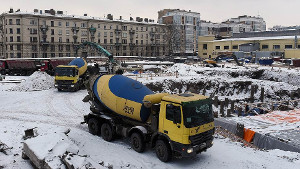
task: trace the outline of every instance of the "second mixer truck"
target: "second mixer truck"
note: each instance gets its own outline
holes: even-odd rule
[[[155,148],[156,154],[161,161],[166,162],[172,159],[172,157],[190,157],[208,149],[213,145],[214,123],[211,100],[206,96],[190,93],[179,94],[155,93],[139,82],[130,78],[120,75],[102,75],[89,78],[88,90],[89,94],[83,101],[89,101],[91,105],[89,114],[84,116],[84,122],[88,124],[89,132],[95,135],[100,135],[105,141],[112,141],[118,135],[130,138],[131,145],[134,150],[138,152],[143,152],[147,145],[152,148]]]

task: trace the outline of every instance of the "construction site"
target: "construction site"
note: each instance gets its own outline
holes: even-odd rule
[[[57,75],[51,76],[44,72],[38,71],[29,76],[2,76],[0,83],[1,96],[0,164],[1,168],[60,168],[151,168],[155,167],[162,168],[200,168],[216,167],[227,168],[285,168],[289,167],[294,168],[299,165],[300,152],[299,131],[300,117],[299,106],[300,88],[299,83],[300,72],[299,68],[279,66],[264,66],[253,64],[246,64],[242,66],[232,63],[220,62],[217,67],[210,67],[205,63],[163,65],[157,64],[152,65],[146,64],[139,66],[139,71],[127,70],[121,75],[116,75],[111,77],[122,76],[137,81],[148,88],[156,94],[163,93],[175,94],[186,93],[193,93],[203,95],[211,99],[215,130],[212,147],[191,158],[173,157],[172,162],[164,163],[155,157],[155,152],[147,145],[144,153],[139,153],[132,150],[132,140],[125,137],[117,137],[111,142],[107,142],[105,135],[100,134],[103,138],[92,135],[90,126],[85,124],[83,117],[88,115],[92,109],[87,102],[82,101],[88,92],[96,92],[83,89],[76,91],[60,91],[55,88],[55,79]],[[151,63],[151,61],[144,61],[144,63]]]

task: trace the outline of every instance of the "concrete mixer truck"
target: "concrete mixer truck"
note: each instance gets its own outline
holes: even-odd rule
[[[179,94],[155,93],[139,82],[130,78],[120,75],[104,75],[100,76],[95,76],[90,78],[87,88],[89,93],[82,101],[90,103],[90,113],[84,116],[84,123],[88,123],[89,132],[95,135],[100,135],[105,141],[112,141],[117,135],[130,138],[131,146],[136,152],[143,152],[147,146],[155,149],[157,157],[162,161],[166,162],[172,159],[172,157],[190,157],[208,149],[213,145],[214,121],[212,111],[212,102],[208,97],[201,95],[190,93]]]
[[[76,91],[80,89],[82,87],[84,87],[84,83],[88,80],[90,74],[93,74],[91,70],[87,71],[88,69],[86,59],[86,53],[87,55],[86,51],[84,57],[76,58],[73,60],[67,65],[61,65],[56,67],[55,72],[55,86],[59,91],[63,90],[72,91]],[[113,56],[112,54],[98,44],[97,43],[89,42],[84,42],[77,46],[76,49],[76,54],[75,54],[77,57],[78,50],[87,46],[91,48],[93,48],[101,54],[103,54],[107,57],[109,61],[108,65],[111,73],[112,69],[112,65],[114,61]],[[96,72],[96,74],[98,73],[100,72]]]
[[[63,90],[70,91],[76,91],[80,89],[80,88],[84,86],[83,82],[84,82],[85,75],[87,68],[87,62],[82,58],[75,58],[75,59],[71,61],[68,65],[60,65],[55,68],[55,86],[59,91]]]

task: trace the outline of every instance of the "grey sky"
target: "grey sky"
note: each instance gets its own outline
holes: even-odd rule
[[[202,20],[209,20],[213,22],[220,22],[230,18],[245,15],[257,16],[259,14],[267,23],[267,28],[268,28],[274,25],[283,25],[287,26],[292,25],[300,25],[300,12],[298,12],[300,4],[300,0],[0,0],[0,12],[8,11],[10,7],[14,8],[15,10],[19,8],[23,11],[28,11],[32,12],[34,8],[41,9],[48,9],[52,8],[58,10],[67,11],[68,14],[82,15],[86,13],[90,16],[97,16],[102,17],[110,12],[116,18],[122,15],[124,19],[129,19],[130,15],[135,18],[136,16],[145,17],[157,20],[157,11],[167,8],[172,8],[190,10],[200,12]]]

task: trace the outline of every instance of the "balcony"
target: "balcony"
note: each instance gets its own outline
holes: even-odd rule
[[[121,43],[115,43],[115,46],[121,46]]]
[[[135,46],[137,44],[133,43],[129,43],[129,46]]]
[[[123,31],[120,29],[115,29],[115,33],[121,33]]]
[[[131,34],[135,34],[135,30],[129,30],[130,35]]]

